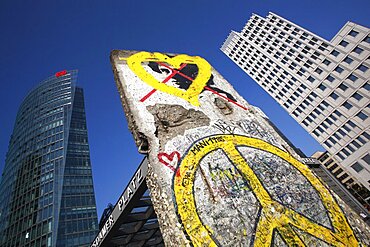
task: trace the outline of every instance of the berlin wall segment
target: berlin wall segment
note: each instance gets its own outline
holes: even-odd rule
[[[323,184],[307,167],[299,161],[299,157],[294,151],[273,129],[262,115],[244,100],[222,76],[203,58],[196,56],[130,51],[116,51],[111,52],[111,61],[117,86],[130,128],[140,152],[148,155],[148,166],[147,183],[159,222],[164,241],[167,246],[358,246],[369,246],[370,242],[369,229],[358,216]]]

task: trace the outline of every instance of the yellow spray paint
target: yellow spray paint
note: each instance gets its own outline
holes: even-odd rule
[[[160,53],[138,52],[131,56],[126,59],[127,63],[129,67],[141,80],[149,85],[155,89],[181,98],[187,101],[195,106],[199,106],[199,102],[198,99],[199,95],[203,90],[211,76],[211,67],[209,63],[204,59],[198,56],[178,55],[171,58],[165,55]],[[198,68],[198,73],[197,77],[193,80],[191,84],[187,90],[183,90],[166,84],[159,81],[152,75],[146,71],[142,65],[143,62],[160,62],[165,63],[169,65],[175,69],[177,69],[183,64],[195,64]]]
[[[286,243],[290,246],[305,246],[298,234],[293,230],[292,225],[304,232],[309,234],[334,246],[358,246],[359,244],[342,211],[326,187],[312,173],[307,167],[294,158],[289,154],[274,146],[268,143],[258,139],[243,136],[233,135],[216,135],[199,141],[207,144],[193,151],[189,151],[182,160],[175,177],[174,182],[174,191],[179,215],[185,230],[192,242],[194,246],[217,246],[212,237],[212,230],[207,226],[203,225],[197,213],[193,191],[196,170],[199,165],[202,158],[211,152],[222,148],[228,157],[241,172],[248,181],[251,188],[261,205],[262,212],[257,225],[254,242],[254,246],[271,246],[274,230],[278,231]],[[259,149],[273,154],[283,159],[296,168],[311,184],[317,191],[324,206],[327,210],[333,226],[333,230],[327,228],[316,223],[304,216],[272,199],[256,175],[236,148],[238,146],[244,146]]]

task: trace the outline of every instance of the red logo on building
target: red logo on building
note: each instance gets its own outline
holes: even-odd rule
[[[67,71],[65,70],[57,72],[55,74],[56,77],[59,77],[67,74]]]

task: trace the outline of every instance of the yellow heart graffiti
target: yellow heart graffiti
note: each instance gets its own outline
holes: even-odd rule
[[[293,226],[310,235],[331,245],[344,247],[351,246],[360,246],[341,209],[328,190],[321,182],[308,168],[290,155],[282,150],[268,143],[258,139],[243,136],[233,135],[215,135],[196,141],[182,159],[174,179],[174,192],[179,216],[186,232],[190,238],[193,246],[209,246],[216,247],[217,245],[212,236],[212,230],[207,226],[202,223],[197,211],[193,190],[196,172],[201,160],[207,155],[215,150],[222,149],[229,158],[248,181],[251,188],[261,205],[262,209],[255,232],[254,242],[254,246],[262,247],[270,247],[272,243],[274,230],[277,230],[285,241],[289,246],[306,246],[298,234],[293,228]],[[262,183],[241,154],[236,147],[241,146],[251,147],[271,153],[281,158],[296,168],[311,184],[317,191],[324,206],[328,212],[332,225],[333,229],[327,228],[314,222],[308,218],[283,205],[271,198]]]
[[[139,52],[127,58],[127,64],[132,71],[144,82],[156,89],[163,92],[182,98],[190,103],[195,106],[199,106],[198,96],[202,91],[206,85],[207,82],[211,76],[211,67],[209,63],[204,59],[198,56],[178,55],[172,58],[160,53]],[[143,62],[162,62],[167,64],[171,66],[175,69],[180,68],[181,64],[195,64],[198,68],[198,75],[192,82],[188,89],[185,91],[175,87],[167,85],[159,81],[152,75],[146,71],[142,65]]]

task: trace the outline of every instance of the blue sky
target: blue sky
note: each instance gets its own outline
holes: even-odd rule
[[[109,58],[110,51],[114,49],[155,51],[190,54],[201,56],[208,60],[236,89],[248,102],[261,108],[291,141],[308,155],[323,148],[311,137],[265,92],[251,79],[219,50],[223,42],[231,30],[240,31],[253,12],[264,17],[271,11],[295,23],[328,40],[332,38],[348,20],[370,27],[370,0],[346,0],[295,0],[239,0],[135,1],[25,1],[1,0],[0,5],[0,113],[0,170],[3,169],[9,141],[18,108],[26,94],[40,81],[60,70],[79,69],[78,84],[84,88],[94,182],[99,217],[107,204],[116,202],[143,157],[138,153],[128,128],[114,80]]]

